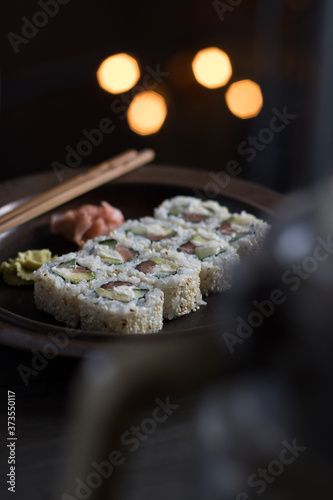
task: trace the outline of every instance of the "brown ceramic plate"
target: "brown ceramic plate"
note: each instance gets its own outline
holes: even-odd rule
[[[106,200],[122,210],[126,218],[136,218],[147,215],[152,215],[154,207],[165,199],[180,194],[205,197],[205,192],[214,192],[214,199],[227,206],[233,211],[246,210],[269,219],[275,216],[275,207],[283,201],[283,196],[264,188],[239,179],[232,178],[227,186],[219,186],[206,171],[164,166],[151,165],[142,168],[76,199],[60,207],[57,211],[77,207],[84,203],[99,204],[101,200]],[[213,313],[215,309],[223,307],[224,294],[218,294],[208,298],[207,305],[196,312],[172,321],[166,321],[162,331],[158,334],[140,335],[127,335],[94,333],[77,330],[70,332],[49,315],[37,310],[33,303],[33,286],[13,287],[6,285],[0,278],[0,343],[28,349],[43,349],[53,335],[66,338],[65,346],[60,349],[60,354],[80,356],[92,349],[103,349],[115,343],[142,342],[144,338],[155,341],[163,337],[190,334],[201,334],[214,326]],[[74,245],[67,242],[61,238],[50,234],[49,223],[52,211],[0,236],[0,262],[16,255],[17,252],[29,249],[50,248],[53,253],[62,254],[76,249]],[[2,205],[7,205],[1,209],[2,213],[10,204],[17,205],[25,199],[49,188],[58,183],[54,172],[49,172],[20,178],[0,184],[0,198]]]

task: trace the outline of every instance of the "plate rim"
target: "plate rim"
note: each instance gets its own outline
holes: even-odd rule
[[[193,168],[150,164],[112,181],[112,184],[148,184],[196,190],[203,189],[204,183],[211,182],[211,171]],[[59,355],[75,357],[81,357],[96,349],[109,348],[116,343],[120,342],[125,344],[145,340],[153,341],[180,336],[196,335],[205,330],[215,329],[218,323],[211,323],[204,327],[200,326],[168,332],[160,332],[156,334],[104,334],[97,332],[88,333],[78,329],[76,339],[71,338],[67,346]],[[63,326],[45,323],[21,316],[5,309],[0,306],[0,342],[13,347],[32,350],[31,348],[41,351],[48,339],[46,329],[49,333],[59,331],[66,332],[67,328]],[[278,218],[278,208],[286,201],[287,197],[270,189],[242,179],[231,177],[228,185],[223,188],[217,184],[218,192],[215,197],[221,196],[250,206],[268,217]],[[18,201],[22,198],[10,199],[13,192],[22,190],[22,186],[33,183],[35,187],[40,185],[42,179],[50,179],[52,172],[39,172],[26,176],[22,176],[0,183],[0,194],[5,191],[7,202],[13,203]],[[21,326],[25,320],[34,330]],[[42,190],[35,189],[32,197]],[[12,332],[14,342],[12,341],[8,332]],[[29,343],[31,335],[36,342]],[[81,173],[85,169],[81,168],[75,173]],[[6,323],[6,319],[12,320]]]

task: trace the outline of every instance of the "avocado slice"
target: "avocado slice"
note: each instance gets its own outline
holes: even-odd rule
[[[168,213],[168,215],[178,216],[182,215],[187,212],[188,208],[188,206],[184,205],[177,205],[179,206],[172,207]],[[209,207],[203,206],[201,207],[209,213],[207,214],[211,214],[215,213],[213,209]]]
[[[190,239],[190,241],[196,241],[202,243],[206,243],[204,242],[209,241],[198,234],[197,233],[193,235]]]
[[[134,299],[129,298],[126,294],[122,294],[116,291],[116,289],[107,289],[99,288],[95,290],[95,293],[100,297],[106,298],[110,300],[116,300],[128,303],[129,302]]]
[[[105,257],[101,257],[101,260],[105,263],[109,265],[115,265],[122,264],[123,262],[122,260],[118,259]]]
[[[117,292],[116,288],[110,289],[99,288],[95,290],[96,294],[101,297],[106,298],[110,300],[116,300],[127,303],[134,299],[129,297],[125,294],[124,294]],[[140,289],[133,289],[134,294],[135,298],[140,298],[144,297],[148,290]]]
[[[174,206],[176,207],[172,207],[170,211],[168,213],[169,216],[178,216],[184,213],[185,208],[180,206]]]
[[[149,259],[157,265],[168,264],[169,264],[169,261],[163,258],[159,257],[153,257]]]
[[[143,235],[147,233],[147,229],[143,226],[136,226],[132,228],[127,231],[130,232],[135,235]]]
[[[244,225],[244,222],[242,218],[238,216],[234,215],[231,215],[226,221],[226,222],[233,223],[240,225]]]
[[[156,274],[157,279],[158,278],[162,278],[170,276],[176,274],[176,270],[180,267],[170,260],[159,257],[151,257],[153,258],[149,259],[157,265],[163,265],[163,264],[168,266],[172,269],[170,271],[166,270],[164,270]]]
[[[170,236],[171,237],[177,235],[177,232],[174,230],[170,228],[163,227],[161,228],[165,231],[166,235]]]
[[[140,289],[134,288],[133,291],[136,299],[137,298],[141,298],[145,296],[148,291],[147,289]]]
[[[76,284],[84,280],[89,281],[97,276],[96,275],[94,272],[89,272],[91,273],[74,273],[76,274],[69,278],[71,282],[71,283]]]
[[[211,256],[217,255],[218,251],[218,247],[198,247],[196,250],[196,254],[199,259],[202,260],[208,257],[212,257]]]
[[[249,232],[240,232],[238,233],[233,237],[229,240],[229,243],[232,243],[237,241],[243,237],[252,234],[251,231],[247,231]]]
[[[159,257],[153,257],[149,259],[157,265],[162,265],[164,264],[169,266],[173,269],[178,269],[178,267],[175,263],[170,260]]]

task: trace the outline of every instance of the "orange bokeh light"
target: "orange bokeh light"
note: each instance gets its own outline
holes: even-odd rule
[[[155,92],[151,91],[145,91],[136,95],[130,104],[127,115],[129,126],[133,131],[140,135],[149,135],[158,132],[162,126],[167,115],[167,106],[163,97]]]
[[[232,74],[232,67],[228,55],[224,52],[216,47],[211,47],[202,50],[197,53],[192,62],[192,67],[194,75],[199,84],[211,89],[222,87],[227,84]]]
[[[133,87],[140,77],[140,70],[137,61],[129,55],[125,53],[120,53],[109,57],[102,62],[97,72],[97,79],[100,87],[114,94],[125,92]]]
[[[232,84],[227,91],[225,97],[229,110],[236,116],[243,119],[246,119],[257,116],[262,108],[263,104],[263,96],[259,85],[251,80],[242,80],[244,81],[239,81]]]

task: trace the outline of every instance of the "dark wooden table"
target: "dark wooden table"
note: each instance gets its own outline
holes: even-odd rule
[[[68,437],[67,418],[67,401],[71,380],[79,365],[79,360],[60,357],[51,361],[45,369],[24,382],[17,368],[25,366],[31,368],[35,354],[1,345],[0,350],[1,382],[0,411],[1,422],[0,479],[1,498],[36,499],[52,499],[66,466],[66,457],[65,450]],[[16,406],[16,497],[8,491],[7,476],[9,470],[7,440],[7,395],[9,390],[15,392]]]
[[[36,376],[32,376],[26,386],[17,370],[19,366],[31,367],[35,353],[0,346],[1,382],[0,423],[1,427],[0,474],[1,499],[14,498],[21,500],[59,500],[64,492],[64,477],[70,466],[68,452],[74,431],[70,417],[70,410],[74,396],[72,385],[81,369],[82,360],[60,357],[50,361],[48,366]],[[196,459],[196,448],[195,411],[201,400],[201,394],[196,393],[171,397],[173,403],[179,404],[179,408],[165,423],[161,423],[147,442],[140,443],[140,449],[134,454],[124,452],[125,463],[116,479],[118,484],[117,498],[126,500],[169,499],[171,494],[173,499],[182,500],[189,495],[190,478],[195,477]],[[16,408],[16,497],[7,490],[6,477],[8,473],[7,423],[7,396],[8,390],[15,392]],[[134,420],[133,424],[140,422],[151,415],[151,410],[143,409]],[[154,395],[163,397],[163,393]]]

